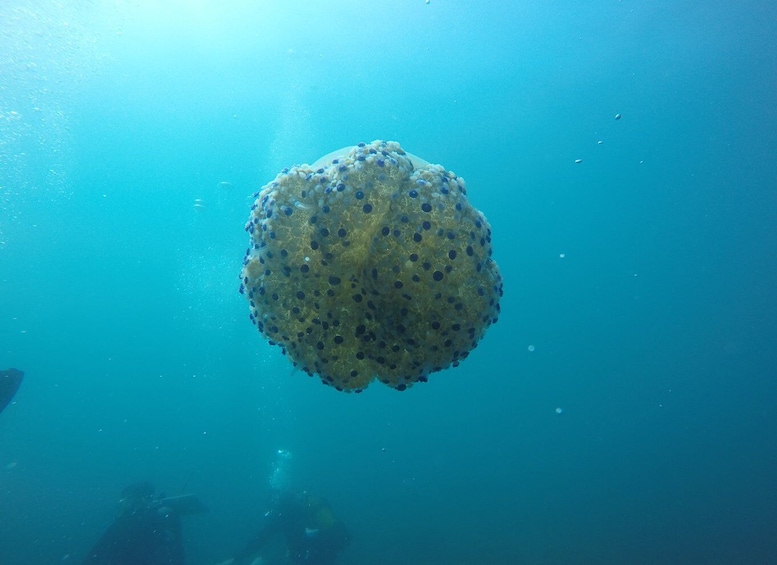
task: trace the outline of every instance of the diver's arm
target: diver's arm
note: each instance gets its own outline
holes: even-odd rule
[[[122,544],[124,526],[123,521],[119,518],[111,524],[90,550],[87,556],[83,562],[83,565],[103,565],[110,564],[117,549]]]
[[[243,549],[234,555],[231,561],[232,565],[248,565],[256,558],[265,547],[270,539],[271,533],[269,529],[265,527],[256,534]]]

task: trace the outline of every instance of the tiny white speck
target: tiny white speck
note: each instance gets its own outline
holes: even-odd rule
[[[598,140],[597,143],[599,145],[603,144],[603,141],[602,140]]]
[[[557,407],[555,410],[556,414],[562,414],[564,411],[561,407]]]
[[[528,349],[529,352],[534,352],[535,350],[535,346],[533,345],[529,345],[527,349]]]
[[[577,164],[582,163],[582,159],[575,159],[574,163]]]
[[[565,259],[565,253],[560,253],[559,256],[559,258],[563,259],[564,257]]]

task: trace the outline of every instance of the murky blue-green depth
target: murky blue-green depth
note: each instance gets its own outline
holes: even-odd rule
[[[9,0],[0,6],[0,368],[17,367],[27,374],[14,402],[0,416],[0,562],[9,565],[79,563],[115,515],[119,490],[128,483],[146,478],[170,495],[194,491],[211,511],[183,519],[187,564],[211,565],[227,558],[253,535],[266,508],[273,455],[280,448],[292,452],[291,483],[325,496],[353,534],[343,565],[777,563],[777,316],[777,53],[773,29],[777,16],[768,2],[587,2],[337,1],[57,3]],[[247,302],[237,293],[251,195],[285,166],[311,161],[339,147],[384,138],[467,179],[470,201],[488,216],[505,289],[501,318],[466,362],[402,393],[375,384],[359,396],[339,393],[294,369],[250,324]]]

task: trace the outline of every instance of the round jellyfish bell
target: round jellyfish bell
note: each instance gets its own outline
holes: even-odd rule
[[[249,300],[251,320],[272,346],[276,345],[303,371],[340,391],[359,392],[375,380],[401,391],[427,379],[429,374],[457,365],[475,348],[489,326],[498,320],[503,280],[492,256],[491,229],[483,214],[468,202],[464,180],[439,165],[433,165],[404,151],[397,142],[379,140],[338,150],[311,164],[285,169],[258,193],[245,229],[251,238],[243,263],[240,290]]]

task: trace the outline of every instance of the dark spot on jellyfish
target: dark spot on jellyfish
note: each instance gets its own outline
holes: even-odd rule
[[[467,245],[466,252],[468,256],[472,256],[474,252],[472,246],[468,246]]]
[[[321,228],[320,232],[321,236],[326,237],[329,235],[329,230],[326,228]]]
[[[365,159],[366,159],[364,155],[360,155],[355,158],[359,161],[365,161]]]
[[[390,232],[390,229],[387,227],[383,227],[381,231],[382,235],[384,236],[388,236]]]
[[[318,174],[322,174],[324,171],[324,169],[322,168],[318,168],[320,169],[317,169],[316,173]]]
[[[271,298],[275,301],[279,300],[277,299],[279,298],[277,293],[273,293],[271,296]]]
[[[309,218],[309,223],[314,224],[316,224],[318,220],[317,217],[318,216],[311,216],[310,220]]]
[[[424,262],[422,266],[424,270],[428,271],[429,270],[431,269],[431,264],[428,262]]]
[[[378,276],[378,272],[376,268],[373,268],[371,271],[371,275],[373,279],[377,280]]]
[[[334,285],[332,286],[340,284],[341,280],[338,276],[330,275],[328,279],[329,284]]]
[[[361,148],[366,146],[367,145],[363,142],[360,142],[356,145]]]
[[[364,297],[360,294],[354,294],[353,297],[352,297],[355,302],[358,303],[362,302],[363,298]]]
[[[329,213],[330,211],[330,207],[328,205],[324,205],[322,208],[322,212],[325,213]]]
[[[313,240],[310,244],[311,249],[316,250],[319,248],[319,244],[317,241]]]
[[[342,336],[338,335],[337,334],[334,338],[334,342],[337,344],[339,344],[343,343],[344,340]]]
[[[357,191],[355,194],[356,199],[358,199],[360,200],[364,198],[364,193],[361,191]]]
[[[424,221],[422,224],[422,228],[425,230],[429,230],[431,227],[431,223],[428,221]]]
[[[339,183],[337,186],[337,191],[339,192],[343,192],[345,189],[345,184],[343,183]]]
[[[402,391],[406,390],[407,386],[407,385],[403,383],[396,385],[396,390],[401,391]]]
[[[281,256],[285,258],[286,257],[288,256],[288,251],[286,249],[282,249],[280,253],[281,253]]]
[[[457,203],[455,206],[455,208],[457,211],[461,211],[462,209],[462,205],[461,203]]]
[[[398,280],[397,279],[394,283],[394,287],[398,289],[402,288],[403,286],[403,285],[402,281]]]
[[[287,216],[291,216],[293,212],[292,208],[290,207],[286,207],[284,211],[285,215]]]
[[[455,331],[459,331],[461,328],[460,324],[456,323],[454,323],[451,327],[451,329]]]
[[[397,273],[401,272],[400,271],[400,267],[398,265],[394,265],[392,268],[392,272]]]
[[[412,280],[415,282],[420,282],[420,276],[416,274],[415,273],[412,277]]]
[[[424,203],[422,206],[422,210],[425,212],[431,212],[432,208],[432,206],[428,203]]]
[[[268,218],[272,217],[272,209],[268,209],[266,212],[266,217]]]
[[[449,259],[453,260],[454,259],[456,258],[457,254],[455,250],[449,250],[448,255]]]
[[[356,358],[360,360],[362,360],[365,358],[365,354],[362,352],[360,351],[356,353]]]
[[[335,294],[333,290],[332,289],[328,289],[326,293],[328,297],[333,297]]]
[[[357,326],[355,330],[355,336],[357,336],[357,337],[365,333],[366,329],[366,327],[365,326],[360,324],[360,325]]]
[[[343,228],[340,228],[338,231],[338,235],[341,237],[345,237],[347,235],[347,231]]]
[[[323,342],[322,341],[318,341],[316,346],[319,350],[323,350],[324,348],[325,347]]]
[[[433,274],[433,279],[436,281],[440,281],[442,280],[444,276],[442,272],[440,271],[435,271]]]
[[[347,166],[345,165],[340,165],[338,168],[339,171],[341,172],[345,172],[347,170]]]
[[[420,242],[422,241],[422,237],[421,234],[416,232],[415,234],[414,232],[413,238],[415,242]]]
[[[451,240],[455,239],[456,236],[455,233],[449,231],[447,234],[448,239]]]
[[[395,237],[399,237],[401,235],[401,231],[398,229],[394,229],[393,232],[392,232]]]
[[[370,213],[372,210],[372,205],[368,203],[363,206],[363,212],[366,213]]]
[[[384,167],[385,163],[384,160],[380,159],[377,160],[377,165],[380,167]]]
[[[419,257],[416,253],[412,253],[409,257],[410,261],[415,262],[417,261]]]
[[[411,198],[415,198],[418,196],[418,192],[417,191],[413,189],[408,192],[408,194]]]
[[[480,221],[481,220],[476,220],[475,223],[476,228],[481,228],[482,224]]]
[[[303,300],[305,297],[305,295],[303,291],[297,291],[296,296],[298,299]]]
[[[452,270],[452,266],[450,265],[446,265],[444,270],[445,270],[446,273],[450,273]]]
[[[409,220],[408,216],[404,215],[400,218],[400,222],[403,223],[408,223],[409,221]]]

